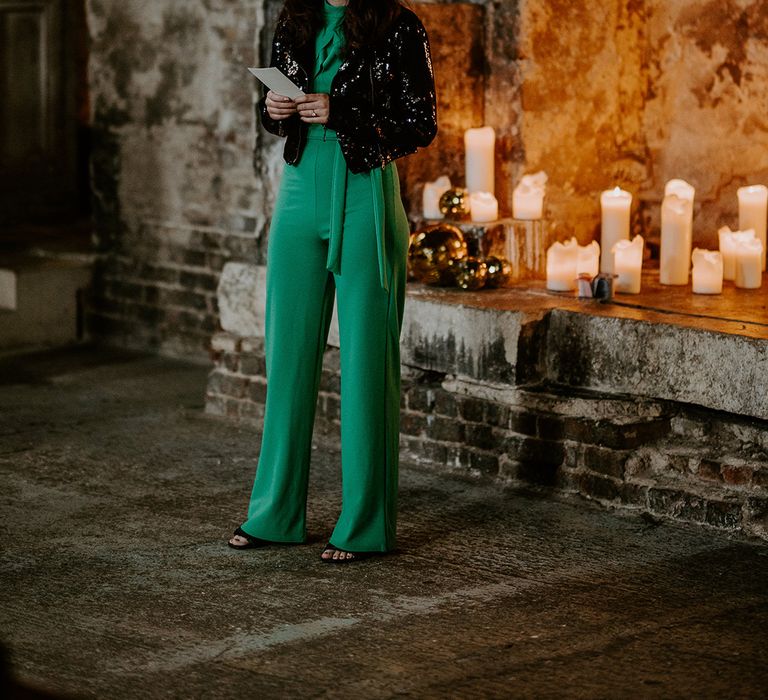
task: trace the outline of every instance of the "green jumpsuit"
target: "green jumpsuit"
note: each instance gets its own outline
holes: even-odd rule
[[[312,123],[299,163],[285,166],[269,233],[266,279],[265,344],[267,387],[262,443],[246,521],[240,527],[252,536],[277,542],[304,542],[306,537],[306,506],[313,426],[322,365],[335,295],[340,333],[342,510],[329,541],[336,547],[356,552],[393,550],[396,540],[400,405],[400,335],[404,305],[409,226],[401,198],[396,164],[357,174],[349,172],[334,131]],[[325,22],[316,39],[313,93],[330,93],[331,82],[342,61],[344,7],[325,4]]]

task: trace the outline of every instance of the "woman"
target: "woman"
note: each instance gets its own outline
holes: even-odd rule
[[[279,543],[300,543],[306,540],[305,516],[312,433],[321,369],[335,293],[340,332],[342,511],[321,558],[324,562],[347,563],[393,550],[396,539],[400,381],[399,341],[404,303],[409,226],[400,196],[398,176],[394,160],[431,143],[437,131],[434,81],[427,33],[416,15],[396,0],[286,0],[274,36],[271,61],[306,93],[295,101],[270,91],[258,103],[261,122],[268,131],[285,137],[285,166],[270,230],[267,255],[265,334],[267,393],[261,451],[246,519],[228,542],[231,547],[245,549]]]

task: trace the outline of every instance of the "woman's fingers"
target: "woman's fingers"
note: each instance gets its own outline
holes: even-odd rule
[[[327,123],[329,115],[329,95],[322,93],[316,94],[308,94],[296,100],[297,109],[301,119],[307,123]]]
[[[267,111],[272,118],[277,120],[286,118],[297,112],[302,120],[307,123],[316,123],[325,124],[329,117],[329,96],[323,93],[311,94],[306,94],[293,100],[277,94],[270,90],[267,94],[266,99]]]
[[[290,104],[295,106],[295,102],[290,98],[276,93],[269,89],[266,96],[268,102]]]
[[[270,90],[266,96],[266,105],[269,115],[274,119],[283,119],[288,117],[297,111],[295,102],[290,98],[277,94]]]

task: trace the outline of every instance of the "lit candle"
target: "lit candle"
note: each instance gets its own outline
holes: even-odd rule
[[[541,219],[543,215],[543,202],[546,190],[546,184],[548,177],[545,172],[541,171],[535,174],[523,176],[513,193],[513,219],[534,220]]]
[[[692,242],[692,199],[682,198],[673,193],[665,197],[662,204],[661,215],[660,281],[664,285],[684,285],[688,283],[690,266]]]
[[[615,243],[612,249],[614,259],[613,268],[614,274],[619,275],[614,283],[614,289],[618,292],[634,294],[640,293],[644,240],[642,236],[638,235],[632,241],[626,240],[620,240]]]
[[[423,217],[426,219],[442,219],[443,215],[439,207],[439,203],[441,195],[452,187],[451,182],[448,176],[443,175],[433,182],[429,182],[425,183],[423,193]]]
[[[749,229],[754,229],[756,238],[763,244],[762,263],[762,270],[766,270],[766,228],[768,220],[768,187],[761,185],[755,185],[737,189],[739,204],[739,228],[743,231]]]
[[[632,194],[617,187],[615,189],[602,192],[601,197],[602,222],[601,229],[601,248],[603,252],[600,264],[600,272],[613,273],[613,262],[612,247],[620,240],[629,240],[630,212],[632,200]]]
[[[494,161],[495,133],[493,127],[469,128],[465,133],[465,149],[466,187],[469,192],[495,192],[494,173]]]
[[[577,275],[586,274],[593,278],[599,273],[600,246],[596,241],[592,241],[588,246],[579,246],[577,260]]]
[[[741,242],[736,242],[735,247],[735,286],[741,288],[752,289],[761,287],[762,281],[762,266],[763,244],[758,238],[751,238]]]
[[[579,248],[576,238],[572,238],[564,244],[560,242],[556,242],[548,249],[546,266],[547,270],[547,289],[555,291],[570,291],[575,289],[577,284],[577,271]]]
[[[699,294],[718,294],[722,293],[724,263],[722,254],[718,251],[713,251],[696,248],[692,253],[692,292]]]
[[[735,250],[736,244],[756,237],[753,229],[742,231],[732,231],[727,225],[718,230],[719,246],[723,261],[723,279],[731,281],[735,280]]]
[[[472,221],[477,223],[496,221],[498,218],[498,203],[495,197],[489,192],[474,192],[470,194],[470,216]]]

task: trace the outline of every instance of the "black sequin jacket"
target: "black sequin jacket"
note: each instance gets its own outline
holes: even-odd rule
[[[415,13],[403,7],[398,17],[386,36],[372,46],[353,50],[340,66],[332,82],[329,98],[329,119],[325,127],[336,131],[340,146],[350,171],[357,173],[381,166],[430,144],[437,133],[436,95],[429,42],[423,25]],[[314,61],[310,47],[300,52],[290,41],[285,31],[285,19],[281,15],[274,35],[270,65],[277,67],[305,92],[311,89],[310,71]],[[295,114],[284,120],[273,120],[267,113],[264,94],[256,105],[261,121],[269,132],[285,137],[284,158],[290,165],[298,162],[306,140],[308,126]]]

